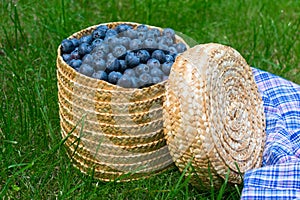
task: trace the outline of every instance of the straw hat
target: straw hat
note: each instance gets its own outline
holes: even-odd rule
[[[207,186],[211,184],[211,176],[214,185],[220,186],[229,169],[230,173],[228,181],[234,183],[241,183],[242,180],[241,175],[246,171],[261,166],[263,148],[265,137],[265,119],[262,99],[258,92],[258,88],[254,81],[251,69],[243,58],[237,51],[230,47],[212,43],[208,44],[198,45],[186,51],[177,58],[172,68],[166,88],[166,99],[164,103],[164,129],[167,140],[168,147],[175,163],[182,172],[190,162],[192,170],[192,176],[191,180],[193,184],[199,186],[201,182]]]
[[[142,89],[124,88],[114,85],[104,81],[88,77],[77,72],[72,68],[62,59],[60,47],[58,47],[57,64],[58,94],[61,131],[62,136],[66,139],[65,145],[71,159],[76,167],[85,173],[93,172],[95,178],[105,181],[115,180],[122,181],[127,181],[153,175],[161,172],[173,166],[173,161],[167,148],[163,130],[163,101],[165,97],[165,87],[166,81]],[[90,33],[100,25],[98,24],[87,28],[71,35],[69,38],[79,38]],[[129,24],[135,28],[141,24],[129,22],[113,22],[101,24],[113,28],[120,24]],[[176,43],[180,41],[185,43],[183,39],[176,35],[175,37]],[[123,176],[129,173],[132,174],[129,176]],[[151,29],[155,26],[147,26]],[[162,31],[160,27],[154,27],[157,28]]]

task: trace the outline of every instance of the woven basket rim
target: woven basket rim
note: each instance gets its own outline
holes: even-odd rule
[[[72,83],[76,83],[77,86],[82,86],[98,91],[103,91],[108,92],[115,93],[119,92],[132,94],[135,91],[145,91],[150,89],[148,88],[153,88],[155,85],[157,88],[157,85],[165,85],[167,81],[168,80],[166,80],[150,86],[149,87],[139,88],[126,88],[116,85],[109,83],[109,82],[93,78],[86,76],[78,72],[67,64],[62,58],[60,55],[59,58],[60,62],[64,62],[64,65],[69,67],[71,71],[73,71],[77,75],[81,77],[86,78],[91,81],[97,81],[97,83],[102,83],[104,82],[108,84],[111,89],[106,89],[100,88],[102,89],[92,87],[85,85],[83,85],[79,83],[72,80],[68,80],[72,82]],[[60,70],[60,66],[58,69],[60,74],[66,77],[64,73]]]
[[[137,104],[141,104],[157,100],[163,97],[165,95],[163,94],[160,95],[155,97],[156,98],[151,98],[140,101],[141,100],[137,100],[133,102],[129,102],[123,103],[107,101],[97,101],[93,99],[88,99],[87,97],[83,97],[81,96],[80,98],[85,100],[94,102],[95,104],[95,102],[103,104],[112,105],[128,105],[128,106]],[[71,96],[77,96],[77,95],[73,93],[70,89],[62,85],[59,86],[61,87],[69,93],[73,95]],[[66,96],[64,95],[60,94],[63,96]]]

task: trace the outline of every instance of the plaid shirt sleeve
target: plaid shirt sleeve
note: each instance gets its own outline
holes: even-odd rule
[[[266,134],[267,136],[263,156],[263,166],[260,168],[251,170],[245,173],[244,178],[244,187],[242,193],[242,199],[300,199],[300,85],[296,84],[272,74],[258,69],[252,68],[255,80],[264,103],[264,110],[266,118]]]

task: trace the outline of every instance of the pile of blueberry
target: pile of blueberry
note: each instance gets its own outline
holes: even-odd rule
[[[113,28],[109,28],[105,25],[99,25],[91,34],[85,35],[78,39],[74,38],[70,39],[64,39],[61,44],[62,57],[64,61],[78,72],[90,77],[106,81],[112,84],[127,88],[140,88],[147,87],[167,79],[176,56],[187,49],[185,44],[181,42],[176,43],[175,38],[175,31],[170,28],[166,28],[161,31],[156,28],[149,28],[145,25],[140,25],[135,28],[127,24],[120,24]]]

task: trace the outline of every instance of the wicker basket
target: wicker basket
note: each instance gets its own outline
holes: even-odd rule
[[[265,137],[265,119],[262,99],[258,92],[258,88],[254,81],[251,69],[239,53],[235,50],[229,47],[218,44],[203,44],[191,48],[176,58],[176,60],[172,68],[166,88],[166,99],[164,102],[164,124],[168,147],[175,163],[182,172],[188,164],[191,164],[191,183],[199,187],[202,185],[208,188],[212,184],[217,187],[221,185],[226,176],[229,168],[230,172],[228,181],[232,183],[241,183],[242,180],[241,175],[247,170],[261,166],[263,148]]]
[[[61,55],[60,45],[58,48],[57,65],[58,92],[60,120],[62,135],[66,140],[65,144],[69,155],[75,166],[85,173],[93,170],[94,176],[99,179],[105,181],[115,180],[122,181],[126,181],[148,176],[159,173],[173,165],[172,159],[167,148],[163,130],[163,111],[162,107],[165,96],[165,87],[166,81],[141,89],[133,89],[123,88],[103,81],[90,78],[79,73],[65,63]],[[89,34],[99,25],[95,25],[73,34],[68,38],[79,38],[84,35]],[[105,23],[109,28],[113,28],[119,24],[128,24],[134,27],[140,24],[129,22],[114,22],[112,23]],[[181,37],[176,36],[177,41],[185,42]],[[129,176],[122,176],[128,173],[132,174]]]

